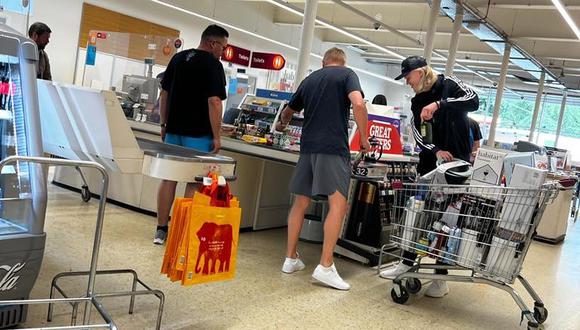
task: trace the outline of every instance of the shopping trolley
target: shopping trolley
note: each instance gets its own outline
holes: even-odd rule
[[[525,316],[528,321],[528,329],[535,329],[547,319],[548,312],[541,299],[529,283],[521,274],[523,262],[535,231],[546,205],[556,197],[557,189],[556,185],[545,185],[538,189],[528,189],[504,187],[407,183],[402,183],[395,191],[392,222],[395,228],[391,238],[393,243],[402,250],[417,253],[419,259],[409,271],[394,278],[391,296],[394,302],[404,304],[409,298],[409,294],[417,294],[421,289],[420,279],[478,283],[487,284],[508,292],[522,311],[522,321]],[[534,307],[532,312],[512,286],[517,278],[534,300]],[[426,269],[431,270],[442,269],[467,271],[466,275],[445,275],[418,272]],[[425,264],[420,261],[427,256],[440,260],[439,264]]]

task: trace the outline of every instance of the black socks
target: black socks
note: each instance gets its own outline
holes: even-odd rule
[[[167,232],[168,230],[168,226],[166,225],[164,226],[157,226],[157,230],[163,230],[161,231]]]

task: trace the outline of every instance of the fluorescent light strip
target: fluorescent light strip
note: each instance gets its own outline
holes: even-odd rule
[[[196,17],[202,19],[209,21],[239,32],[247,34],[252,36],[275,44],[295,51],[299,51],[299,48],[278,41],[264,36],[232,25],[200,14],[177,6],[164,2],[160,0],[149,0],[158,4]],[[353,70],[399,85],[403,85],[403,83],[395,80],[389,77],[379,75],[375,73],[356,67],[346,65]],[[324,58],[321,55],[314,53],[309,54],[318,59]]]
[[[158,0],[149,0],[160,5],[162,5],[184,13],[215,23],[220,25],[258,38],[275,44],[284,47],[294,50],[298,51],[298,48],[289,45],[269,38],[237,27],[227,23],[205,16],[197,13],[174,5]]]
[[[565,8],[560,1],[561,0],[552,0],[552,2],[559,12],[564,19],[575,34],[578,39],[580,40],[580,31],[578,27]]]
[[[375,43],[356,34],[350,32],[345,29],[332,24],[331,23],[319,18],[316,18],[315,22],[319,24],[342,34],[379,50],[392,55],[402,60],[406,58],[402,55],[388,49]],[[279,0],[268,0],[266,1],[278,7],[288,11],[296,15],[303,17],[304,13],[296,8]]]

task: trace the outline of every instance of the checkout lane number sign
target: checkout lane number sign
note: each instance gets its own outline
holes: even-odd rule
[[[22,269],[23,269],[26,263],[18,263],[12,266],[6,265],[0,265],[0,269],[5,271],[4,275],[0,281],[0,292],[8,291],[14,288],[18,282],[19,278],[21,277],[16,274]]]

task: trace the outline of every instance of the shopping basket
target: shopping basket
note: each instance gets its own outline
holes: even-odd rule
[[[508,187],[410,183],[403,183],[396,188],[392,211],[392,223],[395,228],[391,238],[392,242],[402,250],[417,253],[420,258],[409,271],[394,278],[391,293],[392,300],[403,305],[409,298],[409,294],[418,293],[421,289],[420,279],[478,283],[487,284],[503,290],[510,294],[522,311],[522,318],[528,318],[528,329],[535,329],[546,320],[548,313],[541,299],[526,279],[521,275],[522,265],[536,229],[546,205],[554,199],[557,193],[556,185],[547,184],[538,189],[528,189]],[[512,286],[516,279],[521,282],[534,301],[533,313]],[[418,272],[425,269],[467,270],[467,275],[445,275]],[[425,255],[442,261],[438,264],[426,264],[420,262]]]

